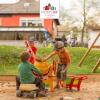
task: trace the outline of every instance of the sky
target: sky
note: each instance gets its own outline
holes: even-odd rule
[[[74,0],[60,0],[60,6],[64,7],[66,9],[70,9],[72,4],[72,1]]]

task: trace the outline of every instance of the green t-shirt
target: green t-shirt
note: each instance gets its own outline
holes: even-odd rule
[[[35,66],[27,62],[24,62],[20,64],[19,63],[18,70],[20,77],[21,84],[22,83],[27,84],[31,83],[35,81],[35,77],[33,73],[31,72],[34,71],[40,75],[42,75],[41,71],[34,67]]]

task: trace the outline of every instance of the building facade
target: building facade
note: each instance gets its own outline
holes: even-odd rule
[[[35,0],[21,0],[17,3],[13,4],[7,4],[1,5],[0,3],[0,33],[1,37],[0,39],[7,39],[3,37],[5,33],[8,37],[9,36],[12,34],[13,34],[12,37],[15,33],[16,35],[16,36],[20,33],[21,35],[21,28],[24,29],[22,28],[27,28],[28,31],[23,30],[23,34],[22,32],[23,38],[26,36],[27,36],[24,32],[34,36],[36,35],[42,36],[42,37],[41,38],[45,37],[45,36],[52,35],[50,36],[55,37],[57,34],[57,25],[59,25],[59,20],[57,19],[40,19],[39,6],[39,1]],[[10,38],[10,37],[8,38],[10,39],[14,39],[15,37]],[[15,31],[13,30],[16,29]],[[33,27],[33,31],[32,29]],[[40,33],[41,35],[39,35]],[[43,37],[42,35],[44,35]]]

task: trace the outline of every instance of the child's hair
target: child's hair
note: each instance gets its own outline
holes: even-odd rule
[[[24,62],[28,60],[30,56],[31,55],[27,52],[23,52],[20,56],[21,61]]]

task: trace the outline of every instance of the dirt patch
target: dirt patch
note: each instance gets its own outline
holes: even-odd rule
[[[0,75],[0,81],[7,81],[5,82],[10,81],[15,81],[16,77],[16,75]]]
[[[60,100],[60,97],[63,97],[67,99],[65,100],[100,100],[98,99],[100,96],[100,74],[97,75],[87,75],[88,79],[83,81],[81,85],[81,89],[78,93],[75,88],[73,91],[66,91],[65,89],[61,89],[58,91],[56,90],[55,92],[51,93],[49,93],[47,97],[43,98],[37,98],[33,100]],[[13,100],[11,99],[16,100],[31,100],[33,99],[23,98],[17,98],[16,95],[15,85],[15,81],[10,81],[12,80],[8,81],[9,80],[5,81],[0,81],[0,100]],[[6,80],[6,78],[4,79]]]

